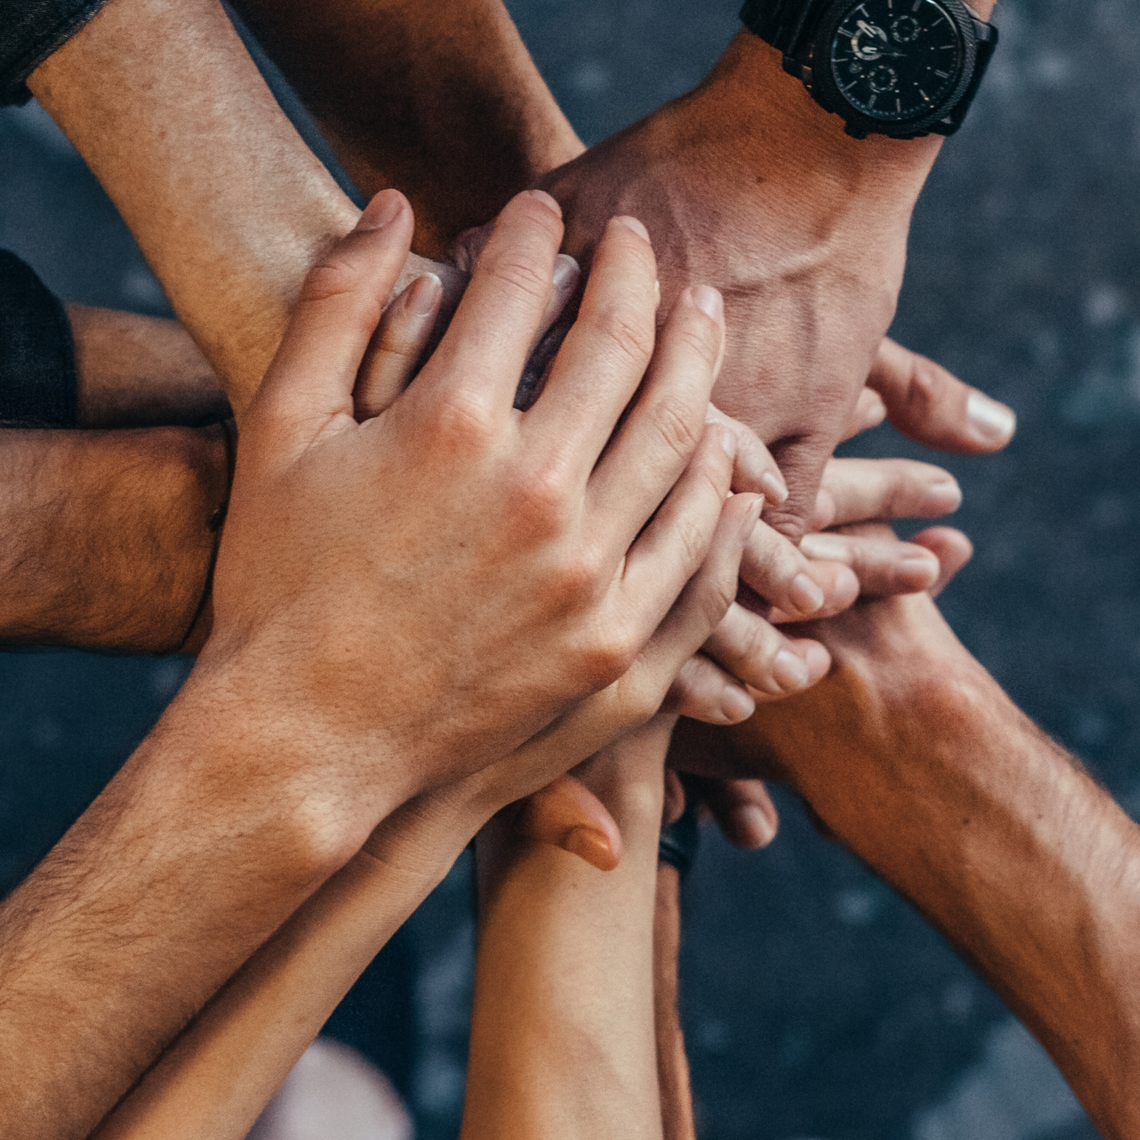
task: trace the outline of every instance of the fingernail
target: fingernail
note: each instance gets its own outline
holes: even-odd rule
[[[937,558],[932,553],[927,556],[915,553],[906,555],[898,562],[898,569],[917,590],[925,590],[930,588],[937,579],[940,572],[940,564]]]
[[[586,862],[600,869],[607,869],[615,864],[612,848],[606,836],[590,828],[580,826],[574,828],[564,836],[560,844],[564,850],[581,858]]]
[[[701,285],[693,288],[690,293],[693,302],[698,309],[715,321],[720,322],[723,318],[724,312],[722,296],[718,290],[706,285]]]
[[[636,218],[629,216],[617,216],[615,220],[624,225],[644,240],[648,242],[650,238],[648,231],[642,222]]]
[[[737,686],[728,685],[723,689],[721,700],[721,710],[728,724],[740,723],[750,718],[756,710],[756,704],[749,694]]]
[[[760,483],[768,500],[778,505],[784,503],[790,494],[782,476],[770,471],[761,476]]]
[[[741,839],[747,839],[748,845],[754,848],[766,847],[773,841],[777,833],[777,826],[773,820],[755,804],[745,804],[737,808],[732,815]]]
[[[531,197],[551,209],[561,220],[562,216],[562,210],[560,205],[556,199],[548,193],[541,190],[535,189],[525,192]]]
[[[437,309],[442,293],[442,283],[439,277],[433,273],[428,273],[417,278],[412,284],[409,290],[410,295],[408,301],[410,313],[418,317],[425,318],[432,315]]]
[[[825,600],[825,596],[821,588],[805,572],[800,572],[794,578],[789,589],[789,598],[801,614],[813,614],[823,607]]]
[[[717,425],[716,430],[718,443],[721,448],[729,458],[734,460],[738,452],[739,442],[737,435],[733,430],[724,425]]]
[[[359,231],[370,231],[380,229],[390,224],[401,212],[403,205],[403,196],[395,190],[385,190],[375,195],[365,208],[355,228]]]
[[[1016,415],[1010,408],[977,391],[972,391],[967,400],[967,416],[972,432],[979,441],[987,445],[1005,444],[1013,435],[1016,428]]]
[[[777,654],[773,663],[773,676],[777,683],[784,692],[794,692],[805,687],[809,681],[809,672],[806,663],[788,649],[781,649]]]
[[[962,499],[961,489],[955,480],[949,480],[934,484],[928,488],[923,497],[919,508],[922,515],[928,517],[956,512],[961,505]]]
[[[555,259],[552,276],[552,283],[555,290],[560,293],[569,294],[576,285],[580,272],[579,264],[572,256],[560,253]]]

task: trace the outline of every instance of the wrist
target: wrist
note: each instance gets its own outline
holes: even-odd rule
[[[880,218],[889,223],[908,216],[943,142],[939,136],[900,141],[875,134],[859,141],[846,134],[843,120],[817,104],[800,81],[783,70],[781,53],[747,30],[739,31],[702,85],[673,105],[694,137],[702,137],[716,158],[718,167],[744,184],[762,185],[764,193],[784,191],[800,203],[803,220],[822,209],[857,219],[861,226]]]
[[[358,852],[376,826],[419,792],[415,775],[384,739],[383,731],[363,732],[349,717],[305,699],[298,686],[280,682],[283,672],[272,648],[211,635],[185,685],[160,721],[160,727],[186,743],[194,755],[186,798],[200,798],[202,812],[246,813],[254,823],[265,813],[280,824],[299,874],[311,874],[321,882]]]

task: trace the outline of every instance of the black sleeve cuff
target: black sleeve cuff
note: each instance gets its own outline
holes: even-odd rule
[[[31,98],[25,83],[28,76],[46,59],[65,43],[103,7],[107,0],[0,0],[0,104],[21,104]]]
[[[13,254],[0,250],[0,425],[32,427],[72,427],[76,425],[78,409],[78,385],[70,324],[62,304],[44,285],[31,268]]]

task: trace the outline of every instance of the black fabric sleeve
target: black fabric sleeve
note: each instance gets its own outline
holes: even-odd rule
[[[77,422],[78,388],[74,350],[69,321],[62,304],[45,286],[30,267],[13,254],[0,250],[0,426],[73,427]]]
[[[98,12],[108,0],[0,0],[0,104],[18,104],[26,102],[31,96],[24,82],[34,69],[60,47]]]

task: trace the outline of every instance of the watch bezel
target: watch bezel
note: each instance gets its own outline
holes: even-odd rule
[[[838,86],[833,75],[832,50],[836,35],[847,14],[862,0],[833,0],[815,25],[811,70],[813,94],[824,107],[840,115],[847,122],[850,133],[858,135],[878,134],[899,138],[910,138],[929,133],[948,118],[969,90],[978,60],[978,37],[974,19],[962,0],[934,0],[953,18],[963,42],[963,58],[958,81],[940,103],[922,115],[904,119],[887,120],[866,115],[851,102]]]

